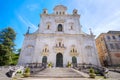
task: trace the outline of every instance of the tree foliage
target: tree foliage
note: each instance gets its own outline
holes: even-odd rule
[[[1,44],[0,45],[0,66],[9,64],[9,57],[10,55],[8,47]]]
[[[12,57],[15,44],[14,41],[16,37],[16,33],[15,32],[12,28],[8,27],[9,28],[6,28],[1,31],[0,32],[0,66],[7,65],[11,63],[12,61]]]
[[[14,41],[16,37],[16,33],[15,32],[12,28],[8,27],[9,28],[6,28],[1,31],[0,32],[0,43],[4,45],[10,47],[8,48],[13,48],[15,46]]]

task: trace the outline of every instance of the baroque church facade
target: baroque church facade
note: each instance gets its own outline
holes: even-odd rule
[[[41,21],[37,31],[33,33],[29,33],[29,30],[25,35],[25,37],[20,55],[18,63],[19,65],[23,65],[29,63],[52,63],[54,67],[65,67],[68,63],[68,62],[76,64],[79,63],[83,64],[84,63],[88,64],[92,64],[100,66],[100,61],[99,63],[98,55],[96,50],[95,39],[94,40],[95,36],[92,33],[92,32],[89,34],[84,33],[81,29],[81,25],[79,20],[80,16],[77,12],[77,11],[78,10],[74,9],[72,14],[68,14],[67,11],[67,7],[66,7],[62,5],[56,5],[54,9],[54,13],[50,14],[48,14],[47,9],[44,9],[42,14],[40,15],[41,19]]]

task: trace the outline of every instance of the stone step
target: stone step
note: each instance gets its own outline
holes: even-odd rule
[[[72,68],[48,68],[44,70],[39,72],[36,74],[31,75],[31,77],[35,77],[46,78],[80,78],[87,77],[83,75],[82,72],[77,71]]]

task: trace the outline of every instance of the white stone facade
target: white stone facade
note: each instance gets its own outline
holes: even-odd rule
[[[81,27],[80,20],[79,22],[80,15],[78,14],[76,9],[73,10],[73,14],[67,14],[67,9],[66,7],[62,5],[59,5],[54,8],[54,13],[52,14],[48,14],[46,9],[44,9],[42,14],[40,15],[41,19],[41,21],[39,27],[37,31],[31,34],[26,34],[25,37],[20,55],[18,64],[23,65],[21,64],[32,63],[42,63],[43,59],[43,56],[47,58],[47,63],[52,62],[54,67],[64,67],[66,66],[68,62],[75,62],[71,60],[73,57],[76,58],[76,63],[85,63],[90,64],[88,63],[94,64],[100,66],[99,60],[98,59],[98,55],[96,49],[95,41],[94,37],[96,37],[91,33],[92,34],[87,34],[83,32],[82,33]],[[60,63],[61,65],[58,64]]]

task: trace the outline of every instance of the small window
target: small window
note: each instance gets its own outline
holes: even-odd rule
[[[120,39],[120,34],[119,37]]]
[[[61,16],[61,11],[60,14]]]
[[[55,13],[58,14],[58,12]]]
[[[120,34],[118,37],[120,41]]]
[[[64,11],[63,14],[65,14]]]
[[[73,26],[71,26],[71,30],[73,30]]]
[[[113,39],[116,39],[115,36],[112,36]]]
[[[61,47],[61,42],[59,42],[59,47]]]
[[[50,29],[50,25],[49,26],[48,24],[47,29]]]
[[[45,10],[44,13],[46,13]]]
[[[120,47],[116,42],[115,44],[116,48],[119,49],[120,49]]]
[[[110,40],[110,36],[107,36],[107,39]]]
[[[112,44],[110,44],[110,48],[113,49],[114,49],[114,45]]]
[[[47,11],[44,11],[44,15],[46,12]]]

